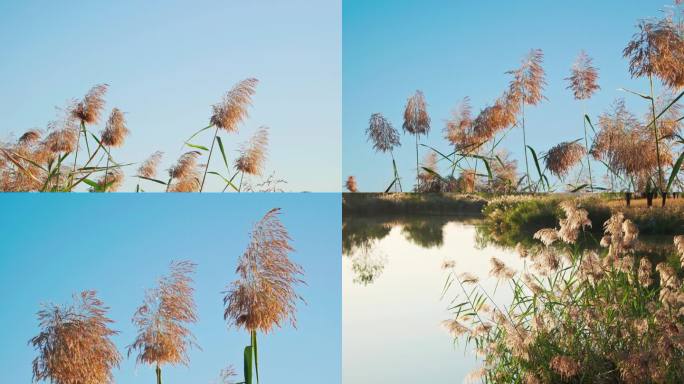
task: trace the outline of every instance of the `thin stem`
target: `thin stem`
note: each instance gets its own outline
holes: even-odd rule
[[[107,157],[105,171],[103,186],[103,192],[106,192],[107,190],[107,186],[108,170],[110,159],[110,155],[108,152]],[[108,151],[109,153],[111,150],[111,146]]]
[[[528,158],[527,151],[526,137],[525,120],[525,110],[524,108],[525,104],[524,93],[523,89],[523,96],[521,105],[522,111],[521,117],[521,121],[523,133],[523,139],[525,160],[526,174],[527,179],[528,183],[528,190],[531,190],[531,180],[529,172]]]
[[[396,184],[398,184],[398,188],[400,192],[403,192],[402,188],[401,183],[396,165],[396,163],[395,159],[393,155],[393,151],[390,150],[391,155],[392,159],[394,175],[395,183],[395,191],[397,187]]]
[[[73,166],[71,178],[70,183],[74,182],[73,181],[73,178],[76,171],[76,169],[78,154],[80,146],[80,139],[82,131],[85,129],[85,124],[82,120],[81,123],[81,129],[79,132],[77,140],[77,145],[75,150]]]
[[[418,138],[419,134],[417,132],[415,136],[416,148],[416,187],[418,187],[419,183],[419,161],[418,142]]]
[[[659,139],[659,133],[657,123],[657,119],[655,107],[654,92],[653,79],[651,74],[649,74],[650,91],[651,101],[651,105],[653,117],[653,123],[655,139],[658,170],[658,187],[661,193],[665,192],[662,185],[663,179],[663,172],[660,158]],[[664,200],[663,203],[664,206]]]
[[[200,190],[200,192],[202,192],[206,177],[211,158],[218,133],[219,128],[217,125],[213,138],[209,153],[202,180]]]
[[[583,122],[584,126],[585,146],[586,158],[587,160],[589,176],[590,186],[590,190],[592,193],[594,192],[593,183],[591,164],[589,153],[588,138],[586,118],[585,119],[586,113],[586,102],[583,102]]]
[[[241,172],[240,180],[238,188],[238,193],[242,192],[241,191],[241,189],[244,173],[244,171]]]
[[[161,369],[159,365],[157,363],[156,367],[155,371],[156,371],[157,384],[162,384],[161,373]]]

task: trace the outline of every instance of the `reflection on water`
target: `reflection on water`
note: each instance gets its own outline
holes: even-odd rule
[[[479,365],[474,356],[461,345],[454,345],[452,338],[440,324],[451,317],[448,308],[453,297],[441,297],[447,274],[441,267],[445,261],[455,261],[457,272],[468,272],[478,277],[484,290],[490,293],[495,303],[503,308],[512,298],[512,289],[488,276],[491,258],[495,256],[514,269],[523,270],[523,262],[512,247],[516,245],[497,242],[476,218],[434,217],[398,217],[380,218],[346,217],[343,226],[343,383],[356,384],[376,382],[411,383],[461,383],[466,374]],[[663,252],[660,239],[641,239],[654,252]],[[595,242],[586,241],[588,247]],[[665,241],[671,245],[671,238]]]

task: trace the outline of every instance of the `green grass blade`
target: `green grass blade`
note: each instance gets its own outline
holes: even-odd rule
[[[162,185],[167,185],[167,183],[163,181],[157,179],[145,177],[139,175],[135,177],[137,177],[141,179],[148,180],[153,182],[158,183]]]
[[[251,346],[246,346],[244,350],[244,372],[245,384],[252,384],[252,355],[253,355]]]
[[[208,148],[204,146],[190,143],[186,142],[185,145],[192,148],[199,149],[205,151],[209,151],[209,148]]]
[[[388,193],[394,185],[396,183],[397,179],[395,178],[392,182],[387,188],[384,193]]]
[[[220,151],[222,155],[223,160],[227,170],[228,170],[230,174],[230,168],[228,164],[227,157],[225,153],[224,146],[223,144],[220,136],[216,136],[217,142],[218,142]]]
[[[676,179],[681,167],[684,160],[684,151],[679,157],[673,166],[668,182],[665,192],[669,192],[671,187]]]

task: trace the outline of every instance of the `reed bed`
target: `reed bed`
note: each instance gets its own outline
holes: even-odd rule
[[[452,307],[453,317],[443,323],[453,336],[475,350],[483,365],[469,377],[487,383],[558,383],[599,382],[634,383],[677,383],[684,381],[684,325],[682,321],[684,288],[679,270],[684,263],[683,238],[676,235],[673,242],[681,259],[671,262],[661,262],[656,265],[638,251],[639,231],[638,226],[618,211],[603,223],[602,236],[597,240],[603,251],[587,250],[577,245],[579,240],[592,234],[585,231],[593,226],[588,211],[567,200],[561,207],[564,214],[557,227],[541,229],[534,234],[537,246],[521,248],[520,256],[526,260],[523,270],[514,270],[496,258],[492,258],[490,275],[501,284],[508,284],[515,296],[507,306],[493,301],[477,280],[472,278],[452,262],[445,265],[449,272],[444,294],[455,296]]]
[[[586,105],[594,95],[601,91],[599,70],[587,52],[580,51],[565,80],[573,98],[583,105],[582,126],[579,137],[569,137],[545,151],[540,151],[528,145],[529,128],[526,123],[526,108],[539,107],[545,99],[544,92],[547,85],[543,49],[532,49],[526,54],[518,67],[506,72],[510,79],[508,85],[494,101],[474,113],[468,97],[464,97],[445,121],[443,133],[448,146],[446,150],[420,143],[419,136],[429,134],[432,121],[424,93],[419,90],[408,98],[404,111],[403,131],[416,137],[416,182],[412,189],[416,192],[439,192],[542,193],[559,191],[578,192],[623,192],[628,205],[632,194],[637,193],[661,197],[663,207],[672,191],[682,191],[681,167],[684,162],[684,137],[681,132],[683,117],[679,103],[684,94],[684,23],[681,2],[677,1],[674,8],[661,17],[638,21],[636,33],[626,43],[623,54],[629,65],[629,73],[634,78],[648,78],[650,87],[646,93],[621,88],[626,95],[638,97],[646,102],[647,113],[641,119],[628,111],[622,98],[618,98],[597,120],[586,114]],[[380,113],[373,113],[367,133],[376,151],[385,152],[401,145],[401,138],[392,127],[392,123]],[[516,163],[504,158],[507,152],[499,148],[502,139],[516,128],[520,128],[525,162],[524,172],[518,172]],[[394,177],[384,192],[396,191],[400,177],[393,154]],[[419,162],[419,147],[438,157],[437,162]],[[605,177],[595,177],[597,166],[605,170]],[[663,87],[656,93],[656,81]]]
[[[175,164],[168,169],[168,178],[161,176],[159,168],[164,156],[161,151],[153,152],[148,159],[138,162],[121,162],[115,155],[125,144],[132,131],[127,122],[125,111],[113,107],[106,118],[106,96],[108,84],[95,85],[81,100],[72,100],[61,112],[61,116],[49,123],[45,131],[34,129],[27,131],[16,140],[0,144],[0,191],[11,192],[37,191],[42,192],[69,192],[87,189],[91,192],[113,192],[120,191],[128,176],[137,180],[135,192],[143,192],[150,186],[159,185],[167,192],[204,192],[208,175],[221,182],[221,191],[281,191],[286,181],[272,174],[264,178],[263,174],[268,156],[269,132],[267,127],[259,127],[249,141],[238,147],[237,154],[232,161],[225,136],[237,134],[248,116],[258,79],[250,78],[239,82],[226,93],[221,101],[212,106],[209,125],[197,131],[183,142],[184,151]],[[203,145],[198,141],[213,128],[210,146]],[[125,171],[137,164],[137,171],[127,176]],[[220,161],[216,161],[215,151],[220,153]],[[98,124],[105,126],[96,134]]]
[[[259,383],[257,332],[269,333],[289,323],[296,329],[297,304],[305,301],[296,291],[297,285],[304,284],[302,267],[290,260],[290,254],[294,251],[288,231],[279,219],[280,209],[275,207],[254,225],[247,248],[236,264],[238,277],[223,294],[225,309],[223,317],[230,325],[247,330],[250,335],[250,343],[244,350],[244,378],[240,384]],[[114,320],[107,316],[108,308],[97,296],[95,291],[84,291],[73,297],[73,304],[61,306],[47,303],[37,314],[40,332],[28,342],[36,350],[37,356],[33,362],[33,381],[60,384],[101,384],[114,382],[114,369],[118,368],[122,357],[111,338],[120,333],[113,329]],[[158,279],[157,286],[146,291],[142,303],[135,311],[131,320],[137,329],[137,336],[126,348],[128,357],[135,355],[136,363],[155,367],[156,384],[162,384],[162,368],[166,365],[190,365],[189,350],[200,348],[190,328],[199,321],[195,301],[194,276],[197,266],[193,261],[182,260],[170,262],[169,273]],[[236,383],[237,372],[231,364],[218,371],[218,384]]]

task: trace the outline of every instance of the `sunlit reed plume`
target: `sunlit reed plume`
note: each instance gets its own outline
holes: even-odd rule
[[[239,276],[225,293],[224,302],[225,307],[224,318],[229,323],[247,330],[269,332],[275,326],[279,327],[287,320],[294,326],[296,325],[296,302],[302,298],[295,292],[295,285],[303,282],[300,277],[303,273],[302,268],[287,257],[293,250],[290,237],[287,230],[279,219],[280,209],[276,208],[269,211],[253,228],[249,245],[239,260],[236,272]]]
[[[370,116],[369,125],[366,131],[368,140],[372,142],[374,150],[381,152],[388,152],[401,145],[398,132],[386,118],[380,113],[375,113]]]
[[[581,51],[571,69],[571,73],[570,77],[566,78],[570,83],[567,89],[571,89],[573,91],[575,99],[580,100],[589,99],[601,87],[597,84],[598,76],[598,69],[592,65],[593,60],[583,51]]]
[[[169,169],[169,174],[172,179],[182,179],[186,178],[192,174],[196,170],[197,166],[197,159],[201,154],[197,151],[192,151],[184,153],[180,157],[176,165]]]
[[[358,190],[357,188],[357,184],[356,180],[354,176],[349,176],[345,184],[346,189],[350,192],[353,193],[357,192]]]
[[[544,55],[542,49],[532,49],[523,60],[519,68],[506,72],[513,75],[513,79],[510,84],[508,98],[528,105],[537,105],[544,97],[542,93],[546,84],[545,77],[545,72],[542,66]]]
[[[427,112],[427,106],[423,92],[418,89],[407,101],[404,113],[404,117],[403,130],[414,135],[428,134],[430,127],[430,118]]]
[[[586,153],[585,147],[576,141],[572,142],[563,142],[551,148],[548,152],[545,160],[546,166],[550,172],[563,179],[571,169],[582,160]]]
[[[228,132],[232,132],[237,131],[239,125],[244,119],[248,117],[248,112],[247,108],[252,104],[252,97],[255,93],[255,88],[258,84],[258,80],[254,78],[248,78],[238,83],[224,96],[222,101],[212,107],[213,113],[210,119],[211,124]]]
[[[113,108],[101,137],[101,141],[104,146],[111,147],[121,147],[124,143],[125,138],[129,134],[129,130],[127,129],[124,114],[117,108]]]
[[[124,179],[124,174],[122,170],[118,168],[109,169],[95,182],[98,186],[97,191],[115,192],[119,190],[123,183]],[[96,191],[96,189],[91,187],[90,189],[91,193]]]
[[[573,359],[567,356],[557,355],[551,359],[550,364],[550,368],[560,375],[564,379],[569,379],[575,376],[580,370],[580,365]]]
[[[72,152],[76,149],[79,135],[77,128],[76,128],[72,119],[67,118],[62,121],[53,121],[48,124],[48,134],[44,140],[44,144],[48,150],[54,153],[68,153]]]
[[[157,287],[146,292],[143,303],[136,311],[131,322],[138,328],[138,334],[135,340],[128,348],[128,356],[137,352],[136,363],[160,366],[164,364],[178,364],[189,365],[188,351],[192,347],[198,346],[192,333],[187,326],[198,321],[197,310],[194,299],[193,276],[196,265],[189,261],[175,261],[170,264],[170,274],[160,278]]]
[[[36,143],[40,140],[42,136],[42,132],[39,130],[33,129],[24,133],[18,140],[18,145],[22,146],[31,145]]]
[[[468,97],[464,97],[457,107],[453,110],[451,118],[447,120],[443,131],[445,139],[455,146],[463,145],[463,140],[467,134],[473,123],[472,110],[470,103],[470,99]]]
[[[452,336],[452,337],[457,338],[463,335],[470,330],[456,319],[451,319],[449,320],[443,320],[442,324],[445,328]]]
[[[533,238],[541,241],[545,246],[549,246],[559,239],[558,233],[555,229],[549,228],[544,228],[537,231],[533,236]]]
[[[95,291],[85,291],[78,295],[74,295],[74,304],[68,306],[46,305],[37,313],[41,332],[29,342],[38,352],[38,356],[33,361],[33,381],[47,381],[57,384],[96,384],[113,383],[112,369],[119,365],[122,358],[110,338],[119,333],[109,328],[113,321],[106,316],[108,309],[97,297]]]
[[[490,275],[498,279],[510,279],[515,275],[515,271],[513,270],[500,260],[493,256],[490,260],[491,266],[492,266],[489,272]]]
[[[632,77],[655,76],[661,79],[664,84],[672,88],[678,88],[684,86],[684,41],[684,28],[681,24],[676,22],[670,17],[655,20],[642,20],[638,25],[638,31],[623,51],[624,57],[629,58],[629,70]]]
[[[138,169],[137,174],[139,176],[147,178],[156,178],[157,174],[157,169],[163,155],[162,151],[156,151],[148,158],[144,161]]]
[[[75,103],[71,110],[73,117],[84,123],[91,124],[97,124],[105,105],[104,97],[108,88],[108,84],[99,84],[90,89],[83,99]]]
[[[684,235],[674,236],[674,242],[675,248],[680,259],[680,263],[684,269]]]
[[[249,141],[241,147],[239,156],[236,161],[235,166],[237,170],[250,175],[260,175],[263,170],[264,163],[266,159],[266,153],[268,142],[268,127],[261,126]]]

